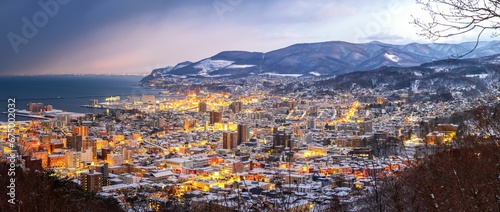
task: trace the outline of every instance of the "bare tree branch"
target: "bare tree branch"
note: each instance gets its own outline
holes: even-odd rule
[[[486,30],[491,30],[493,31],[491,36],[498,36],[496,30],[500,28],[500,13],[499,9],[500,5],[500,0],[416,0],[416,4],[423,6],[421,9],[429,14],[429,20],[424,20],[418,17],[412,16],[413,20],[413,24],[421,29],[419,35],[435,41],[441,38],[446,38],[468,33],[476,29],[480,29],[474,48],[465,54],[452,56],[460,59],[461,58],[469,54],[477,48],[482,33]]]

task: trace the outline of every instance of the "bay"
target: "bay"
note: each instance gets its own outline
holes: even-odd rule
[[[96,113],[105,112],[101,109],[85,108],[80,106],[88,103],[90,99],[96,99],[100,102],[104,102],[105,98],[111,96],[119,96],[124,99],[131,95],[152,94],[158,94],[160,90],[140,87],[141,76],[100,76],[52,75],[44,76],[0,76],[0,107],[3,112],[7,110],[7,98],[16,98],[16,109],[26,109],[28,102],[42,103],[46,105],[50,104],[56,109],[72,112],[85,113]],[[5,114],[0,114],[0,121],[6,121],[7,117]],[[17,116],[16,119],[21,121],[29,119]]]

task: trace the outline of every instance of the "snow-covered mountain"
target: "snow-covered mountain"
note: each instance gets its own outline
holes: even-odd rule
[[[405,45],[395,45],[378,42],[374,42],[359,44],[337,41],[316,43],[297,44],[284,48],[264,53],[260,52],[232,51],[225,51],[211,57],[195,62],[182,62],[173,67],[167,67],[153,70],[150,76],[144,78],[144,82],[157,77],[233,77],[246,76],[254,74],[259,75],[289,75],[300,76],[304,75],[315,76],[328,76],[357,71],[371,70],[386,66],[391,67],[409,67],[431,62],[437,60],[445,59],[464,54],[473,49],[475,42],[471,42],[456,44],[439,44],[435,43],[427,44],[412,43]],[[492,41],[490,42],[481,42],[475,50],[464,58],[476,58],[500,53],[500,41]]]

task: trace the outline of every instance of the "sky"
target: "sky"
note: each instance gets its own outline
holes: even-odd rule
[[[94,1],[68,0],[41,0],[37,1],[0,1],[0,75],[85,74],[148,74],[155,68],[171,66],[184,61],[198,61],[226,50],[239,50],[261,52],[267,52],[298,43],[307,43],[339,40],[356,43],[363,43],[374,41],[396,44],[404,44],[413,42],[426,43],[432,42],[416,35],[420,30],[411,24],[412,19],[411,15],[422,17],[427,16],[413,0],[235,0],[156,0],[142,1],[120,0]],[[474,40],[475,35],[469,34],[437,42],[457,43]]]

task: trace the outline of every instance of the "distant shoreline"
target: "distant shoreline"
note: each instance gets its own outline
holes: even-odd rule
[[[128,77],[128,76],[132,77],[136,77],[140,76],[141,77],[148,76],[149,74],[150,73],[147,73],[143,74],[27,74],[9,75],[0,75],[0,77],[28,77],[47,76],[109,76],[124,77]]]

